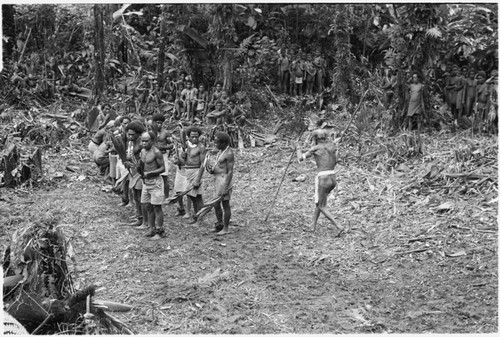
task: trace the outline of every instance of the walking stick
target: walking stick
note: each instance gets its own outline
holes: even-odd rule
[[[285,177],[286,173],[297,150],[297,146],[296,145],[291,155],[287,165],[283,173],[282,178],[279,185],[275,195],[268,212],[264,221],[267,222],[277,198],[280,189]],[[306,128],[304,128],[299,135],[297,142],[298,141],[299,141]]]

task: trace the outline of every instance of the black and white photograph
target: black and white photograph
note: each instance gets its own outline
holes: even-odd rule
[[[1,1],[0,90],[0,254],[2,265],[2,335],[251,335],[498,334],[498,2],[187,2],[89,3],[72,1],[54,3]]]

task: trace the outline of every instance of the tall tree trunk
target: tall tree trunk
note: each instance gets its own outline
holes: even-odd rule
[[[166,32],[167,34],[166,25],[165,6],[163,5],[162,9],[162,13],[160,25],[160,37],[159,44],[158,59],[157,70],[156,68],[157,74],[157,79],[158,93],[162,95],[163,81],[163,75],[165,59],[165,50]],[[161,96],[157,98],[162,98]]]
[[[105,56],[104,34],[103,17],[103,10],[101,5],[96,4],[94,7],[95,29],[95,50],[96,54],[95,61],[95,76],[96,80],[94,90],[96,102],[98,102],[105,88],[104,68]]]
[[[407,89],[405,84],[406,80],[404,73],[404,71],[398,63],[397,76],[397,81],[393,100],[394,99],[396,103],[395,105],[396,107],[393,112],[392,117],[391,124],[396,131],[401,126],[403,121],[406,114],[406,107],[407,109],[406,103]]]
[[[15,37],[15,25],[14,16],[15,12],[14,5],[2,4],[2,24],[3,36],[8,37],[8,41],[3,44],[4,48],[3,49],[3,60],[9,60],[12,58],[12,54],[14,45]]]
[[[231,51],[226,50],[225,52],[224,50],[223,61],[223,87],[229,95],[231,95],[232,89],[232,78],[233,80],[232,72],[233,74],[232,68],[233,52]]]

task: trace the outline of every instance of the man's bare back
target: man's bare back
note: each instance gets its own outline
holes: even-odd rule
[[[324,171],[333,170],[336,165],[336,154],[335,156],[336,150],[334,144],[328,143],[321,143],[314,146],[308,151],[313,157],[316,162],[319,172]]]
[[[337,186],[334,169],[336,165],[336,149],[333,143],[326,143],[326,133],[320,129],[313,132],[313,137],[316,141],[316,144],[303,154],[300,150],[297,150],[297,156],[300,161],[304,160],[309,157],[314,157],[319,171],[315,180],[315,201],[316,207],[313,216],[313,222],[312,229],[315,230],[319,215],[323,213],[331,222],[335,226],[339,229],[339,236],[343,231],[343,227],[337,224],[332,214],[327,210],[326,206],[328,194]]]

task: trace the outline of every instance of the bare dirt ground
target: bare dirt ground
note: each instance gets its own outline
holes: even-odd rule
[[[315,165],[311,162],[302,163],[292,162],[274,209],[268,221],[263,221],[293,149],[284,142],[271,147],[247,149],[236,153],[235,189],[233,195],[232,234],[221,237],[208,233],[215,221],[213,211],[205,217],[203,226],[188,225],[186,220],[174,217],[175,206],[164,208],[167,237],[159,241],[151,241],[144,237],[144,233],[126,225],[133,214],[133,207],[119,207],[120,197],[100,190],[104,185],[96,174],[97,170],[87,157],[86,142],[80,141],[56,154],[49,148],[44,155],[44,168],[47,180],[40,189],[2,189],[0,199],[0,237],[5,247],[15,229],[49,211],[62,213],[61,225],[74,250],[74,261],[69,263],[78,288],[98,282],[106,288],[97,298],[134,305],[133,311],[114,314],[139,334],[229,334],[328,333],[492,333],[498,331],[498,289],[497,162],[487,150],[480,153],[482,160],[489,157],[495,162],[487,167],[472,163],[455,162],[452,150],[463,144],[473,142],[480,148],[497,148],[495,138],[477,138],[472,141],[449,134],[424,136],[424,156],[409,160],[395,169],[383,169],[380,161],[364,162],[344,161],[338,175],[339,187],[337,196],[330,196],[328,206],[347,231],[337,239],[337,230],[322,217],[315,234],[303,230],[312,220]],[[443,172],[468,172],[472,170],[495,178],[481,182],[464,178],[442,177]],[[210,176],[205,175],[207,201],[212,195]],[[300,174],[308,176],[305,182],[291,182],[292,178]],[[74,173],[65,170],[66,165],[78,166],[80,170]],[[428,175],[434,164],[442,173]]]

